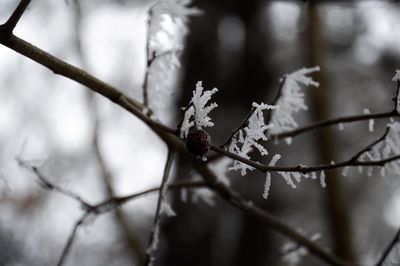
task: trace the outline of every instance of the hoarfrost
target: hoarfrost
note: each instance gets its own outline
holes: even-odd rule
[[[282,93],[280,98],[277,103],[278,109],[274,110],[271,118],[271,122],[274,126],[270,131],[271,134],[277,134],[282,132],[291,130],[297,127],[298,125],[293,116],[293,115],[301,110],[307,110],[308,108],[304,100],[304,94],[301,90],[300,85],[319,87],[319,83],[315,81],[306,75],[319,71],[321,69],[317,66],[312,68],[303,68],[285,76],[283,83],[284,82],[281,93]]]

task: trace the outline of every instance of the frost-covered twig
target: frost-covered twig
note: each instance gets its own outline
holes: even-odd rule
[[[153,224],[146,251],[146,256],[144,265],[148,266],[152,265],[155,259],[154,254],[157,248],[159,243],[159,239],[160,229],[163,211],[165,205],[169,206],[166,200],[168,184],[168,178],[170,174],[170,169],[171,171],[174,155],[174,151],[169,147],[168,151],[166,164],[165,166],[159,193],[156,210]],[[163,213],[166,214],[168,213]]]
[[[350,161],[352,161],[356,162],[360,157],[363,154],[370,151],[375,145],[385,140],[390,130],[390,127],[387,127],[383,135],[376,140],[371,143],[372,144],[367,145],[364,149],[360,150],[357,154],[350,159]]]
[[[242,129],[247,126],[249,118],[252,116],[256,109],[256,107],[252,107],[252,108],[250,111],[243,120],[240,125],[233,130],[232,131],[224,143],[219,146],[224,147],[228,145],[229,145],[235,135]]]
[[[191,0],[164,0],[160,1],[157,1],[149,7],[147,14],[147,19],[146,23],[147,29],[146,48],[146,65],[144,81],[142,85],[143,99],[143,105],[149,108],[149,94],[150,90],[149,85],[151,75],[156,77],[158,86],[165,83],[169,75],[171,69],[181,66],[177,57],[182,49],[179,39],[176,35],[180,35],[184,36],[188,30],[186,25],[190,16],[201,14],[200,10],[194,7],[189,7]],[[170,27],[163,25],[167,21],[172,22],[175,26],[179,27],[178,33],[170,31]],[[172,43],[172,46],[165,48],[165,45],[160,44],[167,39]],[[157,66],[153,66],[157,59],[159,68],[155,70],[153,69]],[[149,109],[149,115],[153,115],[151,109]],[[166,60],[160,61],[163,57]]]
[[[272,125],[265,124],[265,121],[263,111],[275,109],[277,107],[262,103],[261,104],[253,103],[254,110],[248,119],[248,123],[246,123],[246,126],[239,130],[236,135],[235,134],[227,148],[231,153],[239,155],[244,158],[250,159],[250,153],[254,150],[258,150],[261,155],[266,155],[269,153],[264,146],[259,142],[269,140],[266,134],[268,129],[272,128]],[[253,168],[248,165],[244,164],[239,161],[235,160],[232,167],[229,169],[236,170],[240,170],[242,175],[246,174],[247,170],[253,170]]]
[[[241,162],[259,170],[262,172],[296,172],[304,174],[312,172],[316,172],[326,170],[331,170],[341,168],[348,166],[383,166],[386,164],[400,159],[400,154],[389,157],[385,159],[378,160],[364,161],[353,161],[349,160],[340,162],[318,165],[320,166],[306,166],[302,165],[285,167],[283,166],[273,166],[265,165],[243,157],[234,153],[225,150],[217,146],[211,145],[211,150],[224,155],[233,159]]]
[[[301,110],[308,110],[307,106],[304,100],[304,94],[301,90],[300,85],[318,87],[320,84],[307,75],[321,70],[317,65],[316,67],[309,68],[303,68],[292,73],[286,75],[282,83],[281,91],[276,98],[276,105],[279,107],[273,111],[269,122],[274,125],[270,130],[270,134],[277,134],[289,130],[296,128],[298,125],[293,116],[293,115]]]

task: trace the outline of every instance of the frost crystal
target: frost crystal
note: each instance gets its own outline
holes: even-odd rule
[[[267,172],[266,179],[265,183],[264,188],[263,198],[266,199],[268,198],[269,193],[271,185],[271,173],[269,172]],[[272,159],[270,163],[269,162],[269,166],[275,166],[277,162],[281,157],[281,155],[279,154],[275,154]]]
[[[389,131],[384,141],[382,141],[374,145],[371,150],[364,153],[360,156],[360,161],[366,161],[371,160],[373,161],[386,159],[392,156],[400,155],[400,122],[393,122],[389,124],[388,123]],[[392,173],[396,173],[400,172],[400,160],[396,160],[386,164],[381,168],[386,170],[381,170],[381,175],[384,176],[387,170]],[[367,175],[372,175],[372,167],[367,168]]]
[[[370,119],[368,125],[369,131],[372,132],[374,131],[374,120],[372,119]],[[370,110],[366,108],[363,110],[364,115],[365,114],[370,114]]]
[[[167,217],[171,217],[176,216],[176,215],[175,211],[174,211],[169,203],[165,200],[163,202],[162,200],[161,207],[161,213],[166,215]]]
[[[324,171],[321,171],[320,176],[320,183],[322,188],[326,188],[326,176]]]
[[[232,139],[228,148],[229,151],[247,159],[251,159],[249,153],[256,149],[260,152],[261,155],[267,155],[268,151],[259,143],[260,140],[264,141],[268,140],[266,133],[266,130],[273,127],[270,125],[266,125],[264,119],[263,111],[268,110],[275,109],[275,107],[267,104],[261,103],[262,104],[253,103],[253,111],[250,117],[249,117],[247,126],[240,130]],[[245,164],[235,160],[233,165],[229,170],[240,170],[242,175],[246,174],[248,170],[253,170],[254,168]]]
[[[190,107],[186,110],[182,124],[180,130],[180,134],[181,138],[186,138],[187,135],[191,127],[195,126],[197,129],[201,129],[203,127],[210,127],[215,126],[211,119],[208,115],[212,110],[218,106],[215,102],[210,104],[207,107],[206,105],[211,98],[214,93],[219,90],[216,88],[203,92],[202,81],[197,82],[195,91],[193,92],[193,96],[189,104]]]
[[[305,103],[304,98],[304,93],[302,93],[300,85],[319,87],[319,83],[315,81],[311,78],[305,75],[321,70],[318,66],[311,68],[303,68],[297,71],[290,74],[286,75],[282,89],[281,96],[277,103],[278,109],[274,111],[271,118],[271,122],[274,126],[270,131],[271,134],[276,134],[296,128],[298,125],[293,116],[294,114],[301,110],[306,110],[308,109]]]
[[[284,254],[283,258],[282,259],[287,265],[292,266],[296,266],[300,264],[304,256],[308,255],[308,251],[306,248],[295,243],[290,241],[286,243],[282,246],[281,250]],[[316,241],[321,238],[321,234],[317,233],[310,237],[311,241]],[[299,233],[303,233],[303,230],[299,230]]]
[[[392,79],[393,81],[398,83],[399,85],[400,81],[400,70],[396,70],[396,72],[393,78]],[[400,112],[400,93],[397,93],[396,98],[396,111],[399,112]]]
[[[395,74],[392,79],[392,81],[396,82],[400,82],[400,70],[396,70]]]

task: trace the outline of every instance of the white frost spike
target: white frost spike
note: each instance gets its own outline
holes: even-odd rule
[[[291,137],[287,137],[284,139],[287,145],[291,145],[292,143],[293,138]]]
[[[397,69],[395,72],[395,75],[393,76],[392,81],[396,82],[400,82],[400,70]]]
[[[343,168],[342,175],[346,177],[347,177],[350,167],[348,166],[347,166]]]
[[[206,188],[201,188],[193,191],[192,198],[191,197],[192,202],[197,203],[201,200],[207,204],[212,207],[215,206],[215,202],[214,193],[210,190]]]
[[[268,172],[266,176],[266,182],[265,180],[264,190],[263,197],[264,199],[268,199],[268,197],[271,185],[271,174]]]
[[[369,131],[372,132],[374,131],[374,121],[375,120],[371,119],[369,121]]]
[[[272,159],[270,163],[269,162],[269,166],[275,166],[277,162],[281,157],[281,155],[279,154],[275,154]]]
[[[373,172],[373,169],[370,165],[367,169],[367,176],[370,177],[371,177]]]
[[[314,180],[317,178],[316,172],[312,172],[311,175],[311,179]]]
[[[371,119],[369,121],[368,127],[370,132],[373,132],[374,130],[374,121],[375,120]],[[366,108],[363,110],[364,115],[365,114],[370,114],[370,110]]]
[[[325,172],[323,171],[321,171],[320,176],[320,184],[322,188],[325,188],[326,186],[326,179]]]
[[[268,198],[269,193],[271,185],[271,174],[268,172],[267,171],[266,180],[264,185],[264,189],[263,198],[266,199]],[[277,162],[281,157],[281,155],[279,154],[275,154],[271,160],[269,164],[269,166],[275,166]]]
[[[339,123],[338,126],[340,131],[344,130],[344,124],[343,123]]]
[[[297,187],[295,183],[293,181],[291,177],[291,173],[289,172],[278,172],[284,179],[290,187],[291,186],[294,190]]]
[[[195,115],[194,114],[194,110],[193,106],[190,106],[190,108],[186,110],[185,115],[184,113],[184,118],[181,126],[180,133],[180,137],[182,138],[186,138],[187,134],[188,134],[189,130],[194,124],[194,122],[190,120],[191,116]]]
[[[167,217],[171,217],[176,216],[176,215],[175,211],[174,211],[169,203],[165,200],[163,202],[162,200],[161,207],[161,214],[163,214],[167,216]]]
[[[304,94],[301,90],[300,85],[319,87],[319,83],[315,81],[306,75],[319,71],[321,69],[317,66],[312,68],[303,68],[292,73],[286,75],[282,89],[282,94],[276,105],[280,107],[272,113],[271,122],[274,126],[270,131],[270,134],[276,134],[296,128],[298,125],[293,116],[293,115],[301,110],[306,110],[308,109],[305,103],[304,98]]]
[[[202,81],[197,82],[195,91],[193,91],[193,96],[189,104],[193,104],[186,110],[182,124],[180,130],[180,136],[185,139],[189,131],[192,126],[196,126],[197,129],[201,129],[203,127],[210,127],[215,126],[211,119],[208,115],[212,110],[218,106],[215,102],[210,104],[207,107],[206,105],[211,98],[212,95],[219,90],[216,88],[203,92]]]

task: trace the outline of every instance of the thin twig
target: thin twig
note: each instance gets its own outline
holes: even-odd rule
[[[72,245],[75,239],[79,228],[83,225],[85,220],[89,217],[90,213],[86,212],[85,212],[80,219],[76,222],[70,235],[69,236],[67,241],[61,253],[60,257],[58,261],[57,266],[61,266],[65,263],[68,256],[71,250]]]
[[[280,79],[280,82],[278,90],[276,95],[271,105],[277,105],[277,104],[283,93],[283,88],[287,78],[287,74]],[[274,110],[270,110],[267,115],[266,120],[266,124],[268,124],[270,123],[272,118],[272,114]]]
[[[143,105],[147,107],[149,106],[148,93],[148,83],[149,79],[150,69],[154,56],[151,55],[150,47],[151,29],[151,24],[153,12],[152,11],[152,7],[150,7],[147,13],[148,15],[146,23],[147,28],[146,49],[146,64],[145,77],[142,85],[143,95]]]
[[[382,166],[393,161],[400,159],[400,155],[396,155],[385,159],[380,160],[362,161],[354,161],[351,159],[341,162],[328,164],[324,164],[317,166],[309,166],[299,165],[294,167],[274,166],[265,165],[245,158],[214,145],[212,145],[210,149],[233,159],[241,162],[255,168],[262,172],[298,172],[304,174],[312,172],[320,171],[325,170],[331,170],[348,166]]]
[[[10,34],[12,34],[13,31],[19,21],[26,10],[31,0],[21,0],[17,7],[7,21],[2,25],[1,24],[1,29]]]
[[[59,186],[55,184],[48,180],[40,170],[35,166],[29,164],[25,161],[20,158],[16,158],[17,161],[19,165],[31,171],[37,178],[41,186],[45,189],[51,191],[55,191],[77,201],[82,207],[85,210],[91,209],[92,205],[87,202],[80,197],[80,196],[73,192]]]
[[[390,127],[387,127],[383,135],[375,141],[370,144],[363,149],[359,151],[356,155],[351,158],[350,161],[356,162],[362,154],[363,154],[369,151],[377,144],[385,140],[390,130]]]
[[[255,111],[256,109],[257,108],[253,107],[252,108],[245,118],[243,120],[240,125],[233,130],[228,137],[224,143],[219,146],[221,147],[225,147],[230,144],[230,143],[235,135],[242,129],[248,125],[248,121]],[[280,98],[282,94],[282,91],[284,84],[286,80],[286,75],[281,78],[279,85],[280,84],[278,89],[277,94],[271,104],[272,106],[276,105]],[[265,124],[269,124],[271,119],[273,110],[269,110],[268,115],[267,115]]]
[[[104,182],[107,197],[110,198],[115,195],[115,190],[112,183],[113,178],[112,173],[108,167],[100,149],[100,123],[97,99],[94,92],[87,90],[86,97],[88,107],[92,120],[92,147],[94,158],[100,169],[100,176]],[[144,259],[143,249],[137,236],[137,235],[131,226],[130,226],[122,209],[117,208],[115,212],[116,225],[117,225],[125,239],[126,243],[130,250],[129,254],[132,261],[132,263],[137,263],[141,265]],[[80,0],[74,0],[73,6],[73,10],[75,26],[74,43],[82,65],[84,68],[88,69],[88,65],[85,54],[82,48],[82,21],[84,18],[83,6]]]
[[[395,246],[398,242],[400,238],[400,229],[399,229],[396,234],[392,240],[384,250],[380,258],[376,264],[376,266],[382,266],[385,261]]]
[[[157,247],[161,221],[162,217],[162,205],[166,199],[167,189],[168,183],[168,179],[172,165],[174,155],[174,151],[169,146],[168,148],[167,160],[165,166],[159,193],[154,221],[153,224],[146,251],[146,256],[144,265],[148,266],[152,264],[155,259],[153,254],[156,248]]]
[[[230,143],[235,135],[242,129],[246,127],[248,125],[248,121],[253,114],[257,108],[256,107],[252,107],[252,108],[250,111],[243,120],[239,126],[232,131],[224,143],[219,146],[221,147],[225,147],[230,144]]]
[[[346,123],[357,122],[373,119],[381,119],[395,117],[399,117],[398,113],[394,111],[387,112],[377,113],[372,114],[368,114],[349,116],[342,117],[331,119],[326,120],[318,122],[302,127],[297,128],[293,130],[288,131],[272,135],[271,136],[270,140],[276,139],[280,139],[288,137],[293,137],[297,135],[311,131],[317,129],[322,129],[322,128],[342,123]]]

